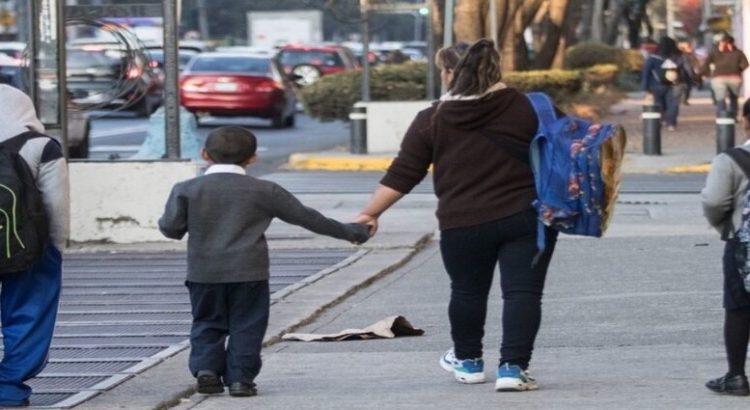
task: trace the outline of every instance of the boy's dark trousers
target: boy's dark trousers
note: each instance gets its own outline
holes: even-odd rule
[[[193,321],[190,338],[191,342],[191,351],[189,361],[189,368],[194,377],[200,370],[211,370],[222,376],[225,386],[237,382],[252,383],[261,370],[261,347],[268,323],[270,298],[269,281],[261,281],[230,283],[199,283],[187,281],[191,301]],[[225,346],[227,335],[229,339]]]

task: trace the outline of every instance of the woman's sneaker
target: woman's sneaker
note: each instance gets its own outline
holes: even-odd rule
[[[510,365],[506,363],[498,367],[497,378],[495,386],[495,391],[502,392],[525,391],[539,389],[535,379],[531,377],[528,373],[516,365]]]
[[[468,384],[484,383],[486,380],[483,365],[483,358],[461,360],[456,358],[453,349],[449,349],[440,359],[440,364],[445,370],[453,373],[457,381]]]

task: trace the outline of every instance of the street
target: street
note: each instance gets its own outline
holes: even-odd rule
[[[258,138],[258,161],[250,170],[251,175],[262,175],[272,172],[280,165],[286,162],[287,157],[294,152],[324,151],[343,144],[348,144],[349,134],[348,125],[341,122],[332,122],[322,123],[311,119],[300,112],[297,116],[297,124],[295,128],[273,129],[266,120],[242,117],[234,118],[208,118],[201,120],[198,131],[201,142],[215,128],[226,125],[236,125],[246,127],[252,130]],[[136,153],[139,147],[146,137],[149,119],[137,118],[131,112],[93,112],[92,117],[90,160],[106,160],[113,156],[126,159]]]

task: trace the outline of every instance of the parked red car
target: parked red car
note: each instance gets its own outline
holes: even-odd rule
[[[278,56],[279,61],[283,65],[285,72],[296,76],[298,85],[303,86],[311,84],[324,75],[336,73],[349,70],[359,69],[360,65],[357,59],[351,51],[346,47],[334,45],[326,46],[289,45],[280,49]]]
[[[293,85],[275,58],[267,54],[231,53],[200,53],[192,59],[183,72],[180,80],[181,102],[184,107],[198,115],[227,116],[251,116],[271,119],[273,127],[295,126],[296,100]]]

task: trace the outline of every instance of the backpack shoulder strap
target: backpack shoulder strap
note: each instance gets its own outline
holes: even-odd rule
[[[557,116],[551,99],[547,94],[540,92],[532,92],[526,94],[539,120],[539,127],[540,131],[544,127],[557,119]]]
[[[25,143],[31,138],[38,134],[31,131],[29,131],[10,138],[0,143],[0,147],[12,152],[19,153]]]
[[[748,180],[750,180],[750,152],[738,147],[733,147],[735,148],[730,149],[725,152],[742,170]]]

